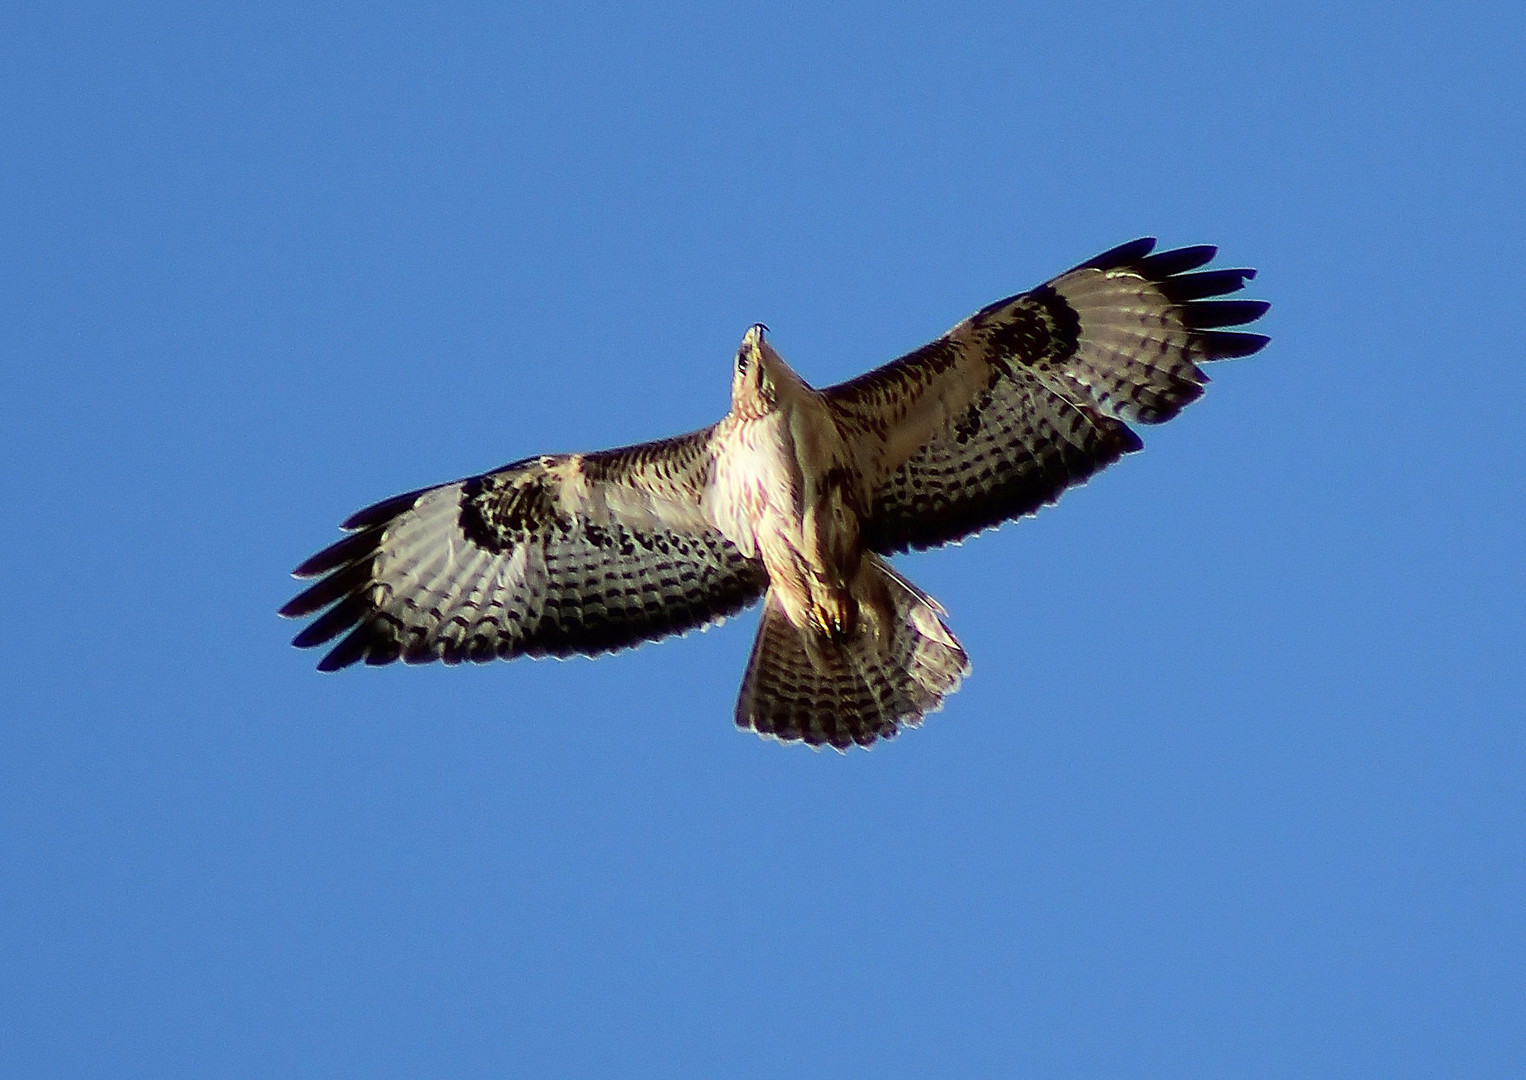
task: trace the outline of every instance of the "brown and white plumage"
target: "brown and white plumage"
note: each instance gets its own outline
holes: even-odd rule
[[[676,438],[596,454],[534,457],[476,477],[392,498],[351,516],[342,527],[355,533],[298,566],[296,577],[327,575],[284,607],[281,614],[301,618],[339,601],[296,637],[294,644],[307,648],[346,635],[319,663],[322,670],[335,670],[363,660],[368,664],[479,661],[518,656],[596,654],[715,622],[756,601],[768,583],[762,567],[704,521],[698,506],[708,468],[713,428]]]
[[[320,579],[281,610],[288,617],[318,616],[293,642],[302,648],[338,640],[318,666],[469,660],[605,652],[713,623],[766,596],[764,612],[737,706],[737,724],[783,740],[844,748],[888,737],[940,706],[970,668],[934,601],[892,570],[883,555],[952,541],[1034,511],[1142,444],[1125,422],[1162,423],[1202,393],[1201,361],[1249,355],[1266,345],[1262,335],[1223,329],[1255,321],[1265,302],[1211,299],[1239,290],[1253,270],[1202,270],[1216,250],[1201,246],[1151,255],[1153,240],[1140,240],[1112,250],[1029,292],[991,304],[919,350],[848,382],[817,392],[790,369],[755,326],[745,337],[734,368],[731,412],[715,425],[684,436],[605,452],[531,458],[483,475],[389,499],[344,522],[351,535],[297,567],[296,576]]]

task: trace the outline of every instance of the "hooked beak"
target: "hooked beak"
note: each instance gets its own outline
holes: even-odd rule
[[[764,343],[764,337],[767,327],[761,323],[756,323],[747,330],[738,349],[737,364],[739,373],[745,374],[748,368],[762,362]]]

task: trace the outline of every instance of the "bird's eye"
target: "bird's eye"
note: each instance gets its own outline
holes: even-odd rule
[[[745,350],[740,350],[737,355],[736,362],[736,367],[738,374],[745,375],[748,368],[748,357]]]

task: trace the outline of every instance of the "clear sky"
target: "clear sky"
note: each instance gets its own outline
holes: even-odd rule
[[[1525,438],[1526,20],[1521,4],[571,5],[130,4],[51,2],[0,13],[0,572],[7,598],[0,693],[0,1072],[9,1077],[1517,1077],[1526,1072]],[[1214,369],[1209,394],[1133,456],[1036,518],[899,564],[947,606],[975,674],[927,725],[869,753],[814,753],[736,732],[730,715],[757,617],[605,659],[317,673],[274,610],[294,591],[287,573],[362,504],[542,451],[593,449],[689,430],[722,415],[736,342],[754,320],[806,379],[832,383],[915,347],[974,310],[1122,241],[1221,244],[1224,264],[1257,266],[1271,347]]]

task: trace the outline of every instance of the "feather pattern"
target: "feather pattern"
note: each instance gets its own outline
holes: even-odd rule
[[[1266,311],[1265,302],[1230,298],[1255,272],[1247,269],[1208,269],[1217,249],[1203,245],[1156,253],[1144,238],[1103,253],[1034,289],[990,304],[922,348],[848,382],[818,392],[790,369],[755,324],[744,336],[733,367],[731,411],[715,425],[686,435],[598,453],[540,456],[459,481],[405,493],[360,510],[342,524],[348,535],[302,563],[294,574],[311,582],[280,614],[313,620],[293,639],[297,647],[329,646],[318,666],[466,661],[610,651],[717,622],[767,595],[736,709],[736,724],[772,738],[843,749],[890,737],[940,707],[971,669],[938,604],[896,573],[882,556],[954,541],[1038,509],[1143,444],[1130,425],[1168,421],[1204,392],[1203,362],[1256,353],[1268,339],[1239,329]]]
[[[328,671],[362,661],[369,664],[480,661],[522,655],[597,654],[714,623],[756,600],[767,584],[762,567],[706,523],[696,507],[703,488],[708,430],[693,435],[591,455],[546,456],[512,464],[494,472],[391,499],[352,517],[346,525],[360,530],[304,563],[297,573],[325,576],[281,609],[289,617],[312,615],[334,604],[294,640],[299,647],[321,645],[345,634],[318,665]]]
[[[1217,329],[1252,322],[1269,307],[1265,302],[1207,300],[1240,289],[1255,273],[1247,269],[1194,272],[1211,260],[1217,249],[1205,245],[1151,255],[1153,240],[1139,240],[1105,253],[1037,288],[989,305],[938,339],[895,362],[823,392],[857,446],[868,511],[863,526],[866,546],[885,553],[949,542],[1036,510],[1143,443],[1124,421],[1153,424],[1169,420],[1201,394],[1207,379],[1197,363],[1256,352],[1268,342],[1262,335]]]
[[[737,705],[736,725],[782,741],[802,741],[814,747],[828,745],[841,750],[895,736],[902,727],[919,725],[925,715],[941,707],[944,698],[955,691],[971,668],[966,653],[942,621],[935,603],[877,559],[868,567],[890,600],[884,620],[867,621],[855,633],[838,640],[820,638],[793,625],[774,591],[769,592]]]

